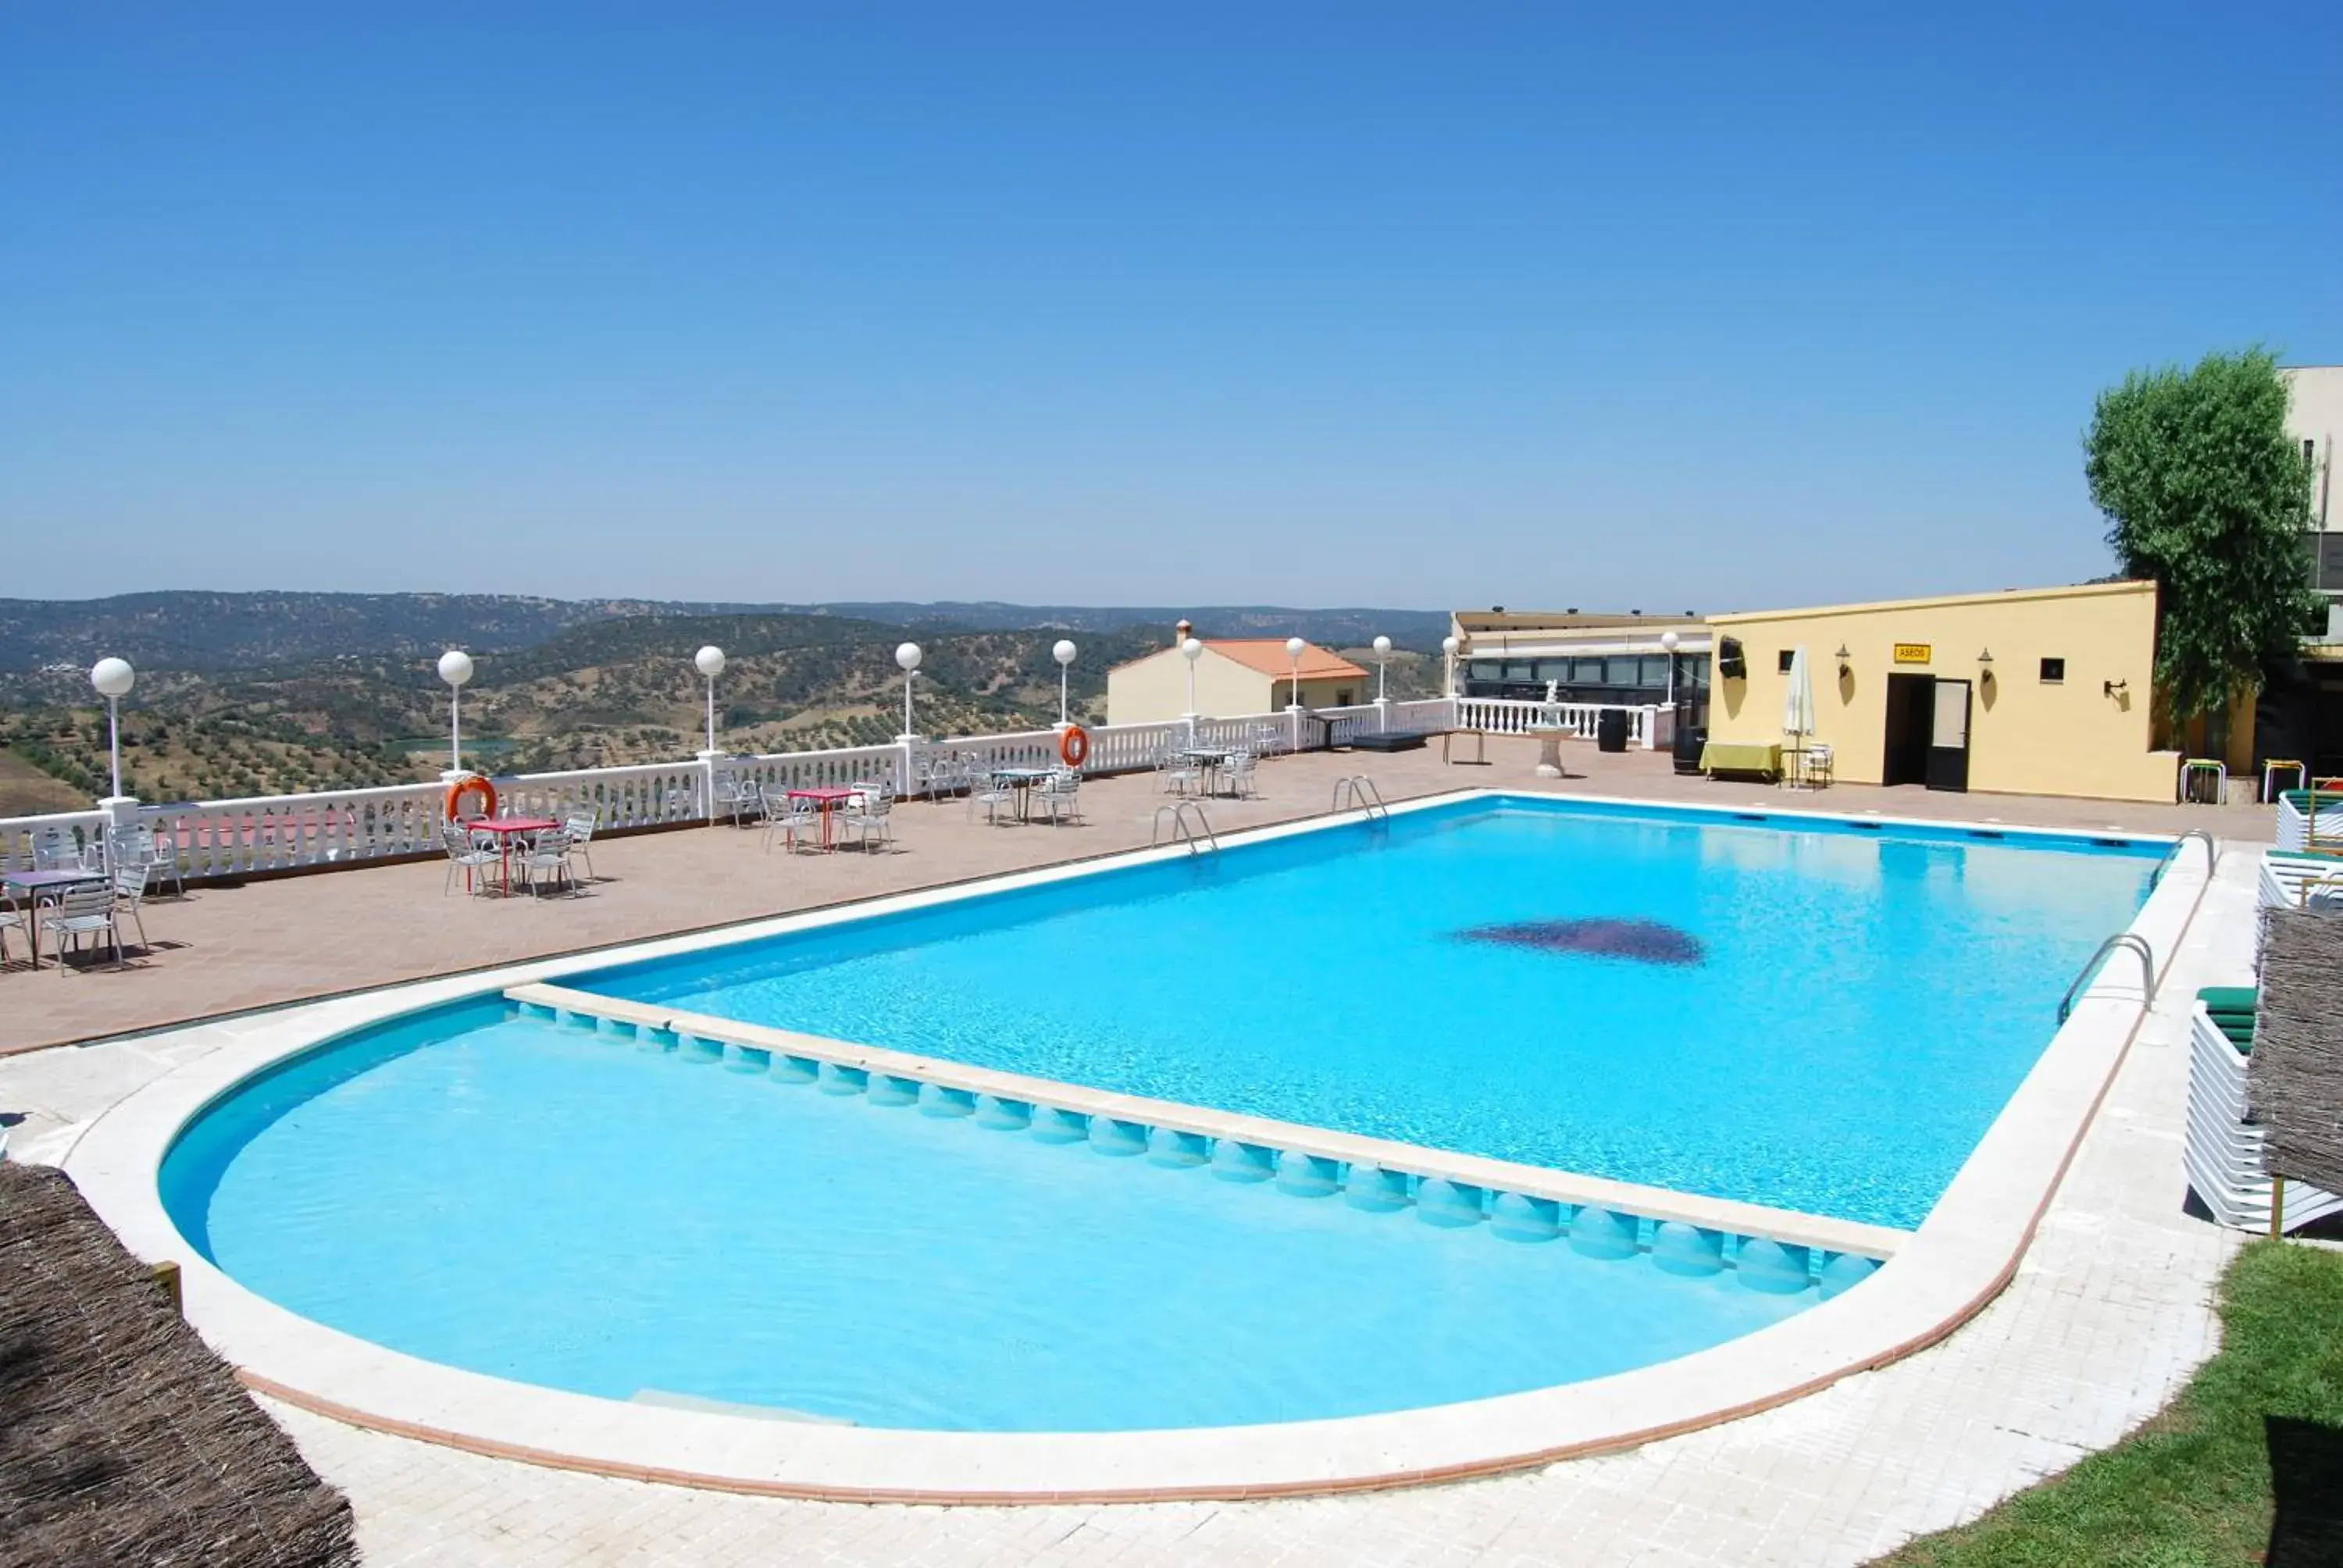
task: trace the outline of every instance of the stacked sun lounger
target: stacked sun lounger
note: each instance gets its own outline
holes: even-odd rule
[[[2283,850],[2301,850],[2310,844],[2314,796],[2308,789],[2284,790],[2278,799],[2277,847]],[[2321,847],[2343,849],[2343,791],[2319,790],[2315,797],[2317,843]]]
[[[2192,1019],[2189,1093],[2184,1161],[2190,1187],[2221,1225],[2267,1232],[2270,1222],[2273,1184],[2264,1167],[2264,1133],[2252,1122],[2247,1090],[2247,1064],[2254,1037],[2256,993],[2253,988],[2218,987],[2200,990]],[[2343,1200],[2318,1188],[2288,1182],[2282,1223],[2290,1231],[2343,1208]]]
[[[2288,850],[2281,849],[2265,851],[2258,879],[2262,907],[2302,908],[2308,896],[2332,893],[2343,901],[2343,850]]]

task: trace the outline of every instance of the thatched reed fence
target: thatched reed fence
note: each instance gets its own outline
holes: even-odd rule
[[[291,1441],[248,1397],[227,1368],[176,1314],[167,1292],[95,1216],[62,1172],[0,1161],[0,1566],[106,1565],[322,1568],[357,1562],[349,1504],[309,1470]]]
[[[2343,914],[2325,910],[2275,908],[2265,910],[2256,1039],[2248,1067],[2249,1099],[2266,1136],[2266,1166],[2270,1172],[2343,1193]]]

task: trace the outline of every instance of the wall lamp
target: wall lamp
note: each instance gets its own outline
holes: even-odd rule
[[[1843,678],[1848,677],[1852,674],[1850,666],[1851,653],[1846,645],[1843,643],[1834,656],[1838,663],[1838,674]]]
[[[1994,680],[1993,659],[1989,648],[1982,648],[1977,658],[1977,662],[1980,668],[1979,684],[1990,683]]]
[[[2111,697],[2127,695],[2127,679],[2110,679],[2103,682],[2103,694]]]

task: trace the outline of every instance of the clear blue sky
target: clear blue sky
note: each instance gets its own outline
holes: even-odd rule
[[[2343,149],[2335,134],[2343,6],[1711,6],[1154,5],[150,5],[15,0],[0,27],[0,595],[66,596],[160,587],[475,589],[789,600],[843,598],[1720,608],[2075,580],[2108,568],[2077,449],[2095,392],[2132,367],[2263,340],[2295,362],[2343,361]]]

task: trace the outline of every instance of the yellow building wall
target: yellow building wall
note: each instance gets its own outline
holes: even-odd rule
[[[1713,739],[1764,743],[1781,739],[1787,677],[1777,667],[1781,650],[1805,646],[1815,693],[1816,741],[1830,746],[1838,779],[1877,784],[1884,777],[1889,676],[1927,675],[1972,682],[1968,788],[1975,791],[2168,801],[2176,796],[2178,754],[2150,749],[2157,598],[2153,583],[2120,583],[1962,598],[1709,618],[1715,635],[1740,640],[1749,670],[1745,682],[1712,678],[1710,722]],[[2039,678],[2043,658],[2065,659],[2064,681],[2051,685]],[[1926,663],[1896,663],[1898,644],[1926,646]],[[1836,652],[1843,645],[1848,651],[1844,676]]]
[[[1189,711],[1188,664],[1176,649],[1168,648],[1143,659],[1111,669],[1108,675],[1108,720],[1109,724],[1151,723],[1179,719]],[[1282,709],[1289,699],[1289,679],[1272,677],[1208,649],[1196,664],[1196,712],[1210,717],[1267,713]],[[1302,684],[1303,702],[1312,708],[1335,706],[1337,697],[1347,691],[1353,703],[1373,699],[1372,676],[1305,678]]]

